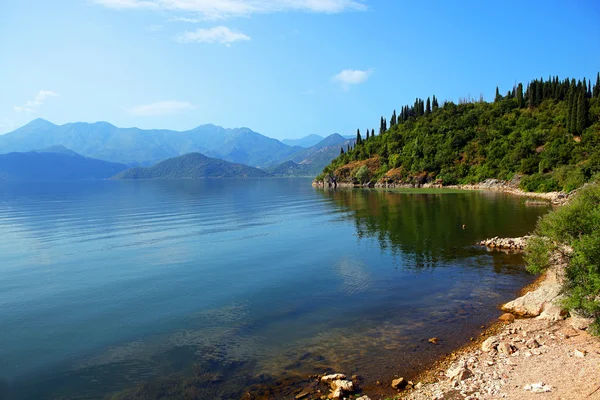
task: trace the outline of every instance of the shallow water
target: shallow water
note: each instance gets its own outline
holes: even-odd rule
[[[331,369],[362,376],[366,384],[411,372],[456,347],[499,313],[497,305],[509,299],[533,279],[524,270],[520,256],[491,253],[472,245],[476,240],[494,236],[520,236],[530,231],[546,208],[526,207],[524,199],[496,193],[441,191],[326,190],[311,188],[309,180],[231,180],[1,184],[0,193],[0,399],[101,398],[120,393],[124,397],[157,397],[159,393],[186,393],[199,398],[238,398],[252,385],[300,378]],[[426,342],[432,335],[441,339],[437,347]]]

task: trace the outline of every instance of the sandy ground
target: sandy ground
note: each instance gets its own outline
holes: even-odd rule
[[[419,389],[413,389],[402,392],[401,397],[405,399],[539,399],[600,399],[600,339],[571,326],[571,319],[554,322],[537,319],[522,319],[506,325],[494,336],[498,340],[488,339],[487,343],[497,342],[500,346],[484,351],[480,345],[457,355],[455,361],[450,364],[448,368],[434,371],[437,375],[437,382],[424,385]],[[454,379],[450,379],[447,375],[462,369],[468,372]]]

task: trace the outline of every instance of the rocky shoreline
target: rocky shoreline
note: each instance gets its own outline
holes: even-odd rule
[[[471,337],[471,343],[449,355],[411,381],[401,376],[386,384],[398,392],[396,399],[423,400],[427,399],[444,400],[465,399],[469,400],[494,399],[524,399],[537,398],[541,392],[544,399],[600,399],[600,340],[586,332],[593,320],[574,315],[568,316],[561,306],[562,296],[561,291],[567,259],[561,252],[553,255],[553,266],[536,281],[523,296],[505,304],[501,307],[505,312],[493,326],[484,329],[477,339]],[[329,386],[329,391],[324,387],[319,392],[319,399],[350,399],[373,400],[381,398],[362,393],[360,397],[354,397],[354,392],[358,387],[357,377],[353,376],[351,380],[342,374],[331,374],[317,378],[321,385]],[[494,238],[479,243],[489,242],[495,244],[493,248],[502,249],[502,244],[527,243],[525,238],[502,239]],[[301,393],[295,398],[315,398]]]
[[[518,188],[518,183],[511,181],[505,181],[494,179],[488,179],[480,183],[471,185],[445,185],[438,183],[407,184],[403,183],[373,182],[368,182],[364,184],[358,184],[346,182],[336,182],[334,183],[314,180],[311,186],[323,188],[333,187],[348,188],[360,188],[411,189],[417,188],[430,189],[451,189],[475,191],[480,190],[501,192],[528,198],[537,199],[537,201],[529,201],[527,205],[543,205],[547,204],[560,205],[564,204],[571,198],[575,191],[569,193],[559,192],[537,193],[524,191]]]

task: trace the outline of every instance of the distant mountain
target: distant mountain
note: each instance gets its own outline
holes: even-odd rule
[[[338,134],[332,134],[310,148],[301,150],[295,153],[287,160],[281,164],[272,167],[267,170],[272,174],[278,176],[315,176],[321,172],[323,168],[327,165],[340,154],[341,147],[346,151],[348,145],[354,145],[355,140],[349,140]]]
[[[211,158],[199,153],[191,153],[185,155],[165,160],[151,167],[139,167],[126,170],[116,175],[113,179],[195,179],[211,177],[218,178],[245,177],[266,177],[270,175],[259,169],[245,165],[228,162],[219,159]]]
[[[312,134],[305,137],[298,139],[285,139],[281,141],[283,143],[289,146],[296,146],[304,148],[307,148],[315,145],[324,139],[323,137],[315,134]]]
[[[315,168],[309,164],[299,164],[293,161],[287,161],[283,163],[273,167],[267,169],[267,172],[274,176],[281,177],[312,177],[316,176],[315,172]]]
[[[125,165],[84,157],[65,148],[66,153],[56,152],[35,152],[0,154],[0,181],[31,181],[29,182],[84,180],[107,179],[126,169]]]
[[[213,157],[254,166],[266,166],[283,161],[302,148],[288,146],[275,139],[269,138],[246,128],[228,129],[213,125],[203,125],[188,131],[154,130],[144,130],[137,128],[119,128],[106,122],[86,123],[81,122],[56,125],[42,119],[37,119],[12,132],[0,136],[0,153],[31,151],[61,145],[84,156],[132,165],[151,165],[158,161],[193,152],[199,152]]]
[[[34,151],[40,153],[54,153],[73,156],[78,157],[85,157],[61,145],[54,145],[56,146],[51,146],[47,148],[39,150]]]

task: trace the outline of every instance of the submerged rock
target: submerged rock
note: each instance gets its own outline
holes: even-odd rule
[[[346,379],[346,375],[340,373],[336,373],[334,374],[326,375],[322,377],[321,378],[321,382],[329,382],[337,380],[341,380]]]
[[[402,377],[393,380],[391,384],[392,388],[397,389],[401,389],[407,386],[408,382]]]

